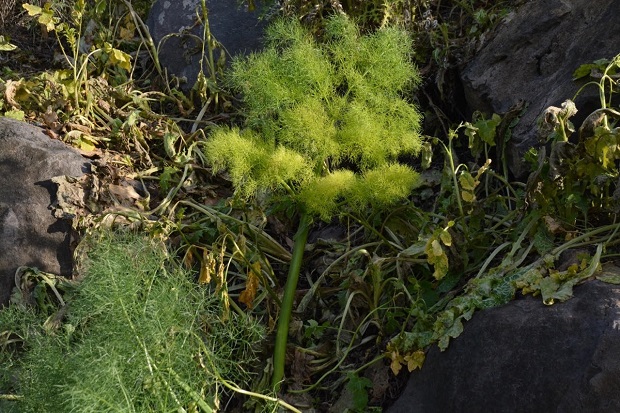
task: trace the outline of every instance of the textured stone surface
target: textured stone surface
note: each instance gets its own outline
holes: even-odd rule
[[[520,100],[528,102],[529,108],[513,132],[509,162],[511,170],[519,177],[526,171],[521,161],[522,154],[538,141],[536,133],[536,119],[548,106],[559,106],[565,99],[571,99],[584,82],[577,83],[572,81],[572,73],[581,65],[602,58],[613,58],[620,50],[620,25],[617,20],[620,15],[620,2],[616,0],[529,0],[516,9],[505,21],[498,26],[491,40],[486,43],[476,56],[462,71],[461,76],[467,101],[472,108],[489,112],[502,113],[507,111]],[[574,119],[577,127],[593,109],[599,107],[598,90],[589,86],[576,101],[579,112]]]
[[[539,298],[529,297],[512,302],[502,307],[478,313],[467,323],[461,336],[451,342],[449,347],[443,354],[436,346],[430,350],[422,370],[413,372],[403,394],[387,413],[485,413],[489,412],[518,413],[560,412],[567,413],[620,413],[620,286],[591,281],[574,289],[575,296],[568,301],[550,306],[544,306]]]
[[[72,255],[70,247],[70,223],[55,219],[49,207],[53,200],[56,189],[50,179],[55,176],[64,175],[80,176],[87,170],[88,166],[78,152],[68,147],[60,141],[53,140],[43,133],[41,129],[26,123],[0,117],[0,304],[7,304],[14,282],[15,271],[20,266],[32,266],[47,272],[64,275],[70,275],[72,270]]]
[[[159,57],[162,65],[168,68],[169,73],[174,73],[177,77],[187,79],[187,83],[183,85],[185,90],[191,89],[195,82],[199,73],[201,52],[201,42],[203,35],[203,25],[195,26],[196,18],[196,9],[200,10],[201,0],[157,0],[151,8],[147,22],[152,37],[157,45],[168,34],[184,32],[187,28],[191,28],[191,33],[198,38],[185,35],[168,37],[162,44]],[[258,5],[255,10],[250,12],[245,6],[240,6],[238,0],[206,0],[208,12],[209,26],[212,34],[224,47],[230,57],[240,53],[245,53],[259,50],[262,44],[262,36],[266,23],[259,19],[260,2],[254,2]]]

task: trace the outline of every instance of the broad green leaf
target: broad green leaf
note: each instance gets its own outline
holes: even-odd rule
[[[160,182],[160,185],[163,191],[166,192],[170,189],[173,176],[181,171],[177,168],[175,167],[165,166],[159,178]]]
[[[495,146],[495,142],[496,130],[497,126],[501,123],[501,118],[498,114],[493,114],[492,118],[487,120],[480,120],[475,123],[475,125],[477,128],[477,133],[484,142],[491,146]]]
[[[349,373],[347,376],[348,380],[347,389],[351,392],[353,403],[352,407],[353,411],[363,411],[367,408],[368,402],[368,394],[367,389],[372,388],[373,382],[368,378],[364,377],[360,377],[354,373]]]
[[[579,79],[590,75],[592,69],[596,67],[596,65],[592,64],[585,64],[580,66],[574,71],[572,76],[573,80],[577,80]]]
[[[562,284],[552,277],[546,277],[541,280],[539,285],[544,305],[553,305],[556,300],[565,301],[573,296],[573,287],[575,283],[573,280],[563,283]]]
[[[446,350],[449,344],[450,339],[458,337],[462,333],[464,329],[463,323],[460,318],[456,318],[451,326],[445,329],[443,333],[439,339],[438,346],[442,352],[443,351]]]

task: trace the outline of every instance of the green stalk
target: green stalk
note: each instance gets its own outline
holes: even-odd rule
[[[289,271],[282,300],[278,321],[273,359],[273,367],[272,386],[278,392],[280,384],[284,377],[284,371],[286,348],[290,321],[292,313],[293,303],[300,273],[304,250],[306,245],[311,221],[309,216],[303,213],[300,219],[298,229],[294,237],[294,243]]]

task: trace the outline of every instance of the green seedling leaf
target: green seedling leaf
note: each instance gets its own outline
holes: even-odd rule
[[[103,51],[108,55],[109,63],[110,65],[119,67],[125,70],[129,71],[131,68],[131,56],[124,52],[118,49],[113,48],[111,44],[106,42],[103,47]]]
[[[362,412],[367,408],[368,400],[368,393],[367,389],[372,388],[373,382],[368,378],[364,377],[360,377],[354,373],[350,373],[346,376],[348,377],[347,389],[351,392],[353,403],[352,407],[354,411]]]
[[[72,130],[67,133],[64,137],[71,139],[74,145],[85,152],[89,152],[95,150],[96,146],[99,142],[98,138],[79,130]]]
[[[501,122],[501,118],[498,114],[493,114],[491,119],[485,120],[480,120],[475,123],[477,129],[477,133],[484,142],[491,146],[495,146],[496,128]]]
[[[163,170],[159,177],[161,189],[166,192],[170,189],[172,185],[173,177],[181,171],[178,168],[166,166]]]
[[[539,291],[540,289],[539,285],[544,276],[540,269],[530,269],[513,282],[516,289],[520,289],[523,294],[533,293]]]
[[[584,64],[580,66],[574,71],[572,76],[573,80],[577,80],[588,76],[591,74],[592,69],[596,67],[596,65],[592,64]]]
[[[108,2],[103,0],[98,0],[95,5],[95,11],[96,15],[102,16],[106,9]]]
[[[573,80],[577,80],[589,76],[596,70],[603,72],[608,65],[610,64],[610,60],[606,59],[599,59],[591,63],[583,64],[576,69],[573,73]]]

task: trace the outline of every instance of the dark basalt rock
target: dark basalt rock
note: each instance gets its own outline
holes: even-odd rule
[[[61,175],[80,176],[88,170],[88,165],[78,152],[59,141],[52,139],[43,133],[41,129],[32,125],[0,116],[0,306],[8,302],[14,283],[16,269],[21,266],[36,267],[43,271],[68,276],[72,273],[72,253],[70,245],[71,223],[54,217],[50,208],[56,192],[56,185],[52,183],[51,178]]]
[[[157,46],[164,37],[168,36],[161,44],[159,59],[163,66],[167,68],[169,73],[187,80],[181,87],[187,92],[196,82],[200,67],[201,49],[201,44],[203,36],[203,25],[196,25],[196,9],[201,16],[201,0],[157,0],[152,6],[147,21],[150,33]],[[241,6],[237,0],[207,0],[209,27],[212,34],[224,47],[228,55],[228,60],[233,56],[258,50],[262,47],[262,36],[267,21],[259,19],[261,6],[260,2],[255,1],[256,7],[254,11],[248,11],[246,6]],[[207,66],[205,61],[205,75],[208,76]],[[219,54],[214,57],[219,58]]]
[[[572,99],[584,82],[572,82],[572,74],[579,66],[603,58],[611,59],[620,52],[620,25],[617,20],[620,15],[620,2],[613,0],[530,0],[524,2],[497,27],[491,38],[463,70],[461,74],[465,95],[470,107],[490,113],[505,113],[522,99],[530,105],[513,132],[510,148],[506,151],[511,171],[518,177],[523,177],[527,171],[522,161],[522,156],[530,147],[538,144],[536,120],[548,106],[558,106],[567,99]],[[597,88],[590,86],[584,90],[576,100],[579,112],[573,120],[577,127],[592,111],[601,106]]]
[[[452,341],[444,353],[436,347],[431,348],[422,370],[413,372],[402,396],[387,412],[392,413],[530,413],[551,412],[574,413],[620,413],[620,286],[591,281],[574,289],[574,298],[552,306],[545,306],[540,298],[528,297],[510,303],[502,307],[477,313],[466,325],[463,334]]]

